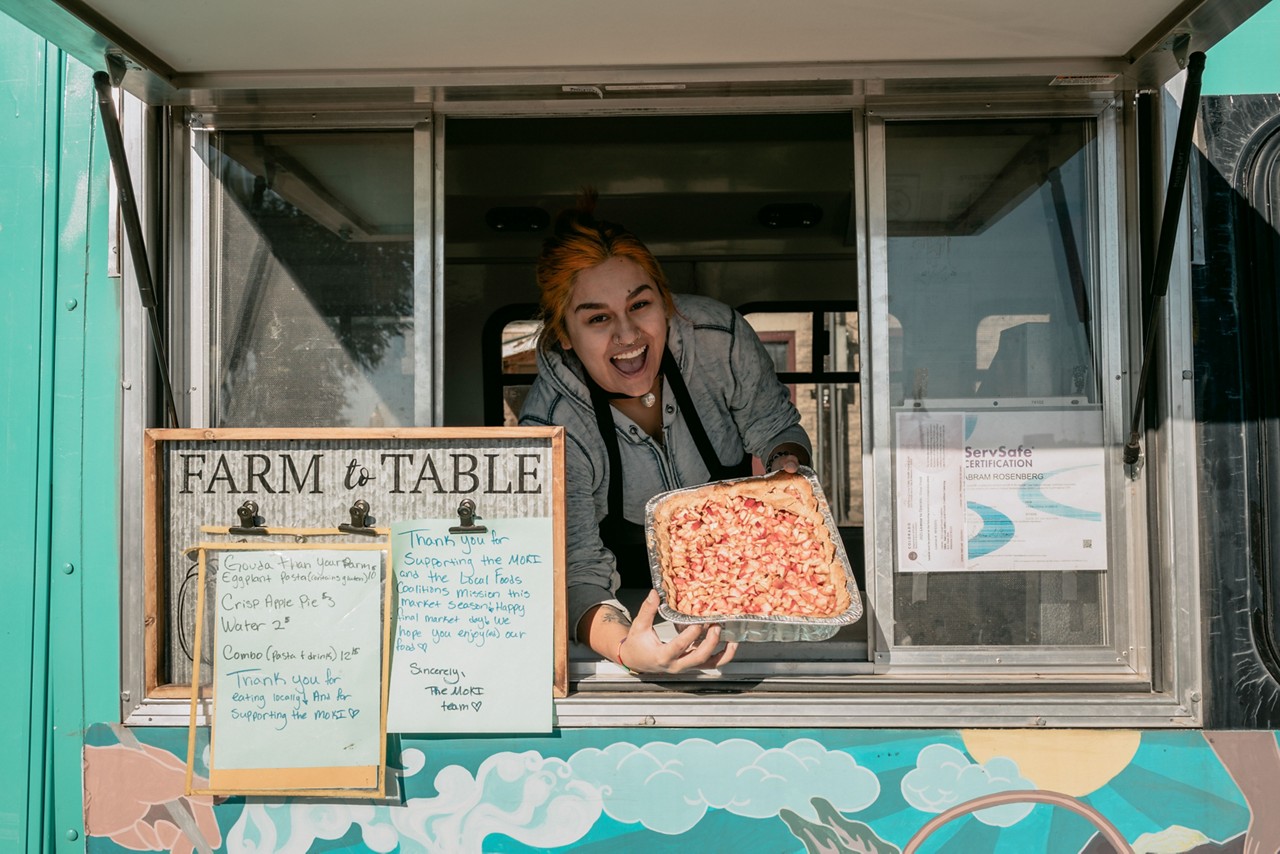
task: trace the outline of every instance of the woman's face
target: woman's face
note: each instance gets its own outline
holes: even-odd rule
[[[561,339],[562,346],[575,352],[592,378],[605,391],[632,397],[640,396],[650,391],[658,374],[666,340],[667,320],[663,301],[656,285],[638,264],[626,258],[615,256],[595,267],[580,273],[574,286],[565,320],[567,339]]]

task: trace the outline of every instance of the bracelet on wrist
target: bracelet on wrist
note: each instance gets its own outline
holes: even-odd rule
[[[633,671],[622,659],[622,648],[628,638],[625,635],[619,642],[614,659],[618,665],[626,669],[629,674],[635,675],[637,671]]]

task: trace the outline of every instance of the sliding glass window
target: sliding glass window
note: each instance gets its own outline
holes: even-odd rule
[[[360,132],[218,132],[209,148],[214,179],[214,236],[213,427],[302,426],[407,426],[414,422],[413,133],[405,130]]]
[[[890,121],[884,122],[886,302],[887,404],[893,515],[879,533],[892,543],[890,644],[893,648],[1110,648],[1117,642],[1117,599],[1125,598],[1126,569],[1115,548],[1113,473],[1104,406],[1099,293],[1103,265],[1097,119],[1072,117],[998,120]]]

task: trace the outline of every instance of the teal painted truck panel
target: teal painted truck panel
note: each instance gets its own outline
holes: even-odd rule
[[[113,648],[119,636],[118,555],[116,502],[118,423],[115,401],[120,382],[111,372],[118,363],[116,280],[106,277],[106,156],[90,69],[61,55],[61,125],[57,173],[58,211],[57,230],[46,237],[56,239],[56,294],[53,304],[54,347],[50,578],[51,590],[49,661],[52,707],[53,834],[60,850],[83,850],[80,775],[84,722],[91,706],[99,716],[118,714],[119,659]],[[91,369],[97,374],[92,390],[87,378]]]
[[[108,193],[110,164],[92,82],[92,70],[68,57],[68,77],[74,80],[80,131],[76,143],[75,170],[64,168],[69,155],[64,154],[63,183],[72,177],[88,190],[85,231],[80,248],[82,260],[75,275],[84,292],[80,320],[82,340],[80,382],[81,416],[75,423],[80,455],[79,513],[74,518],[80,529],[82,572],[79,578],[84,606],[78,615],[82,629],[83,721],[105,720],[119,715],[121,683],[119,641],[121,635],[119,501],[122,389],[121,366],[121,279],[108,276]],[[86,166],[79,154],[89,157]],[[75,283],[67,276],[68,287]]]
[[[0,547],[6,555],[6,596],[0,599],[0,678],[14,690],[0,713],[0,850],[83,850],[82,746],[86,721],[118,714],[119,668],[118,518],[119,282],[106,276],[106,160],[89,70],[5,17],[0,18],[0,200],[0,438],[0,480],[9,490],[5,525],[0,526]]]
[[[49,124],[46,43],[4,18],[0,18],[0,70],[5,108],[0,111],[0,317],[0,401],[3,447],[0,457],[0,482],[12,485],[18,499],[10,503],[10,525],[0,527],[0,547],[9,558],[5,570],[6,596],[2,599],[0,679],[15,690],[14,701],[0,706],[0,755],[6,771],[0,775],[0,847],[24,850],[41,824],[45,766],[43,754],[44,650],[47,602],[47,539],[43,532],[47,516],[48,392],[41,372],[48,338],[45,328],[46,304],[52,295],[45,282],[46,146]]]
[[[1203,96],[1230,95],[1269,94],[1280,92],[1280,52],[1276,49],[1280,41],[1280,3],[1272,2],[1262,8],[1238,28],[1208,51],[1202,92]]]

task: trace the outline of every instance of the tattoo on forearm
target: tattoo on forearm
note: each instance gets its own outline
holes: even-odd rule
[[[623,613],[614,608],[606,606],[601,609],[600,618],[601,622],[608,623],[617,623],[629,628],[631,625],[631,620]]]

